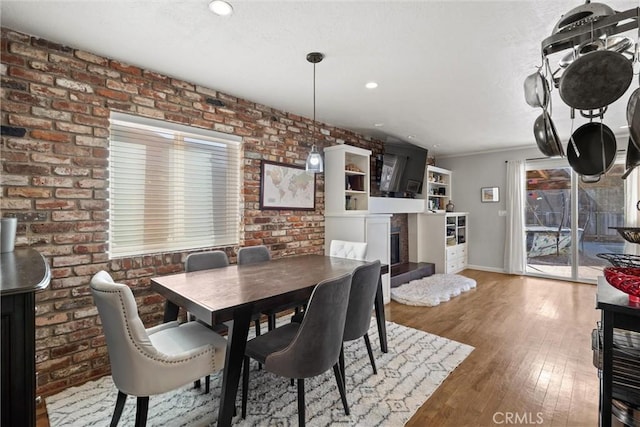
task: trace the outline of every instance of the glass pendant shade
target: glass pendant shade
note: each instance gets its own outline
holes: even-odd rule
[[[306,172],[323,173],[323,160],[314,143],[311,149],[306,161]]]

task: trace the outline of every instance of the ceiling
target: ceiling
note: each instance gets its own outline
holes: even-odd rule
[[[5,0],[0,1],[2,26],[145,68],[305,117],[313,117],[313,65],[306,61],[306,53],[319,50],[326,58],[316,66],[316,120],[389,141],[405,141],[428,148],[436,157],[521,147],[536,147],[532,127],[540,112],[524,102],[523,80],[539,66],[541,41],[549,35],[562,14],[583,3],[579,0],[495,1],[393,1],[266,1],[230,0],[235,10],[231,17],[218,17],[207,10],[208,0],[101,1]],[[627,100],[638,83],[635,79],[629,91],[609,108],[604,121],[618,136],[627,134],[625,114]],[[569,110],[553,92],[553,120],[565,144],[571,133]],[[640,6],[640,0],[607,2],[618,12]],[[370,80],[380,84],[375,90],[364,87]],[[585,121],[577,119],[574,128]]]

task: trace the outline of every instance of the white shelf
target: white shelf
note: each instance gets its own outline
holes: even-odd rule
[[[325,148],[325,214],[348,214],[352,212],[365,213],[369,211],[370,178],[370,161],[371,151],[343,144]]]

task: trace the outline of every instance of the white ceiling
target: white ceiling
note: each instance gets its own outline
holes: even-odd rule
[[[208,12],[208,0],[168,1],[38,0],[0,1],[2,26],[142,67],[306,117],[313,117],[313,66],[305,60],[308,52],[320,51],[327,57],[316,66],[316,117],[319,121],[392,141],[408,141],[428,148],[431,154],[442,156],[536,145],[531,127],[541,111],[530,107],[524,102],[523,81],[540,64],[540,46],[563,13],[583,3],[579,0],[493,1],[266,1],[231,0],[235,13],[226,19]],[[604,122],[618,134],[627,134],[625,111],[630,92],[638,85],[636,79],[627,93],[609,108]],[[553,117],[562,140],[566,142],[572,129],[568,110],[555,91]],[[606,3],[618,11],[640,6],[640,0],[614,1]],[[365,82],[378,81],[378,89],[364,89]]]

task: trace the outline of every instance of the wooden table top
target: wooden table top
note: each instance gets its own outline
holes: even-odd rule
[[[254,312],[259,312],[265,309],[276,307],[286,301],[308,298],[314,286],[321,281],[350,273],[357,267],[367,262],[319,255],[303,255],[276,259],[270,261],[245,265],[233,265],[223,268],[176,274],[151,279],[151,288],[176,304],[185,308],[200,319],[211,319],[212,323],[218,323],[233,318],[233,309],[249,304],[254,304]]]

